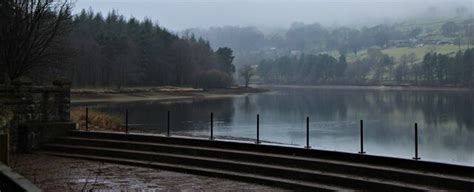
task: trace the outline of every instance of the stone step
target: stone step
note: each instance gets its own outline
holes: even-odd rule
[[[195,166],[191,166],[172,164],[152,161],[134,160],[126,158],[115,158],[92,155],[72,154],[68,153],[45,151],[39,151],[39,153],[49,155],[71,158],[91,160],[112,163],[134,166],[155,168],[162,170],[174,171],[214,177],[225,178],[247,182],[255,183],[289,189],[296,191],[347,191],[351,189],[341,187],[300,181],[291,179],[284,179],[276,177],[245,173],[215,169],[205,168]]]
[[[272,165],[277,165],[289,167],[323,171],[327,172],[357,176],[361,176],[386,180],[393,180],[410,184],[432,186],[449,189],[457,189],[474,188],[474,180],[469,180],[468,178],[454,177],[432,173],[420,172],[421,171],[391,168],[339,161],[302,157],[298,157],[268,153],[259,153],[244,151],[191,146],[168,144],[128,141],[109,140],[89,138],[73,137],[65,137],[57,139],[56,143],[61,144],[81,146],[110,148],[143,151],[168,153],[172,154],[191,155],[201,157],[210,157],[248,162],[257,162]]]
[[[242,142],[215,140],[185,137],[167,137],[148,134],[142,134],[132,133],[128,134],[115,132],[97,132],[71,131],[70,136],[75,137],[104,139],[111,140],[156,143],[175,145],[189,146],[196,147],[194,146],[227,150],[244,151],[258,153],[269,153],[289,156],[322,159],[331,161],[361,164],[378,167],[383,167],[387,169],[406,170],[425,173],[428,175],[435,175],[444,176],[458,180],[465,180],[469,182],[474,182],[474,167],[424,161],[417,161],[410,159],[403,159],[399,158],[370,155],[360,155],[353,153],[308,149],[286,146],[264,145],[258,145],[248,142]]]
[[[392,181],[356,176],[311,170],[281,166],[263,164],[237,161],[233,160],[225,160],[216,158],[198,157],[186,155],[180,155],[164,153],[130,150],[116,149],[97,147],[89,147],[69,145],[47,144],[44,147],[45,150],[66,153],[74,151],[75,154],[99,156],[115,158],[126,158],[135,160],[148,161],[189,166],[193,166],[197,165],[204,168],[238,172],[249,174],[256,174],[264,176],[272,176],[284,179],[289,179],[321,184],[357,189],[378,189],[411,191],[426,190],[432,190],[437,189],[427,187]]]

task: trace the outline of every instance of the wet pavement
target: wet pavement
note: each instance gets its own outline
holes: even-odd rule
[[[20,173],[46,192],[54,191],[260,191],[287,191],[283,189],[224,179],[173,172],[147,168],[130,166],[77,159],[59,157],[40,154],[16,154],[11,157],[11,167],[16,171]]]

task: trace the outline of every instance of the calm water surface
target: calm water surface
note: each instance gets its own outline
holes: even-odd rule
[[[409,158],[414,157],[414,123],[417,122],[419,127],[419,154],[423,160],[435,161],[474,166],[474,93],[461,91],[429,91],[349,90],[309,88],[272,88],[271,92],[240,97],[166,103],[150,102],[142,102],[88,105],[99,110],[123,116],[125,109],[129,109],[131,123],[133,127],[139,127],[147,132],[163,134],[166,130],[166,112],[171,110],[171,124],[173,132],[198,136],[209,135],[209,127],[210,113],[214,112],[214,134],[218,136],[227,136],[241,138],[256,138],[256,113],[260,114],[260,134],[261,140],[291,144],[301,146],[305,145],[305,117],[310,116],[310,144],[313,148],[357,153],[359,149],[359,120],[364,119],[364,149],[368,154]]]

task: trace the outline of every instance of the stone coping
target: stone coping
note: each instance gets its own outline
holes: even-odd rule
[[[2,163],[0,163],[0,180],[2,180],[6,179],[7,180],[2,182],[14,186],[5,186],[9,189],[21,190],[29,192],[41,192],[42,190],[40,189],[27,179],[19,174],[15,172],[9,167]]]

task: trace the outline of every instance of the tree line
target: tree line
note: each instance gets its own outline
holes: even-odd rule
[[[229,48],[223,47],[213,50],[207,40],[190,35],[181,37],[155,24],[148,18],[141,21],[134,18],[126,19],[115,11],[111,11],[105,17],[100,13],[83,10],[77,15],[71,15],[71,4],[67,2],[46,0],[7,0],[0,3],[0,74],[5,77],[0,79],[0,83],[8,84],[15,79],[26,76],[33,79],[35,83],[44,83],[60,76],[66,77],[72,81],[73,86],[80,87],[113,87],[120,88],[124,86],[155,86],[168,85],[202,87],[206,88],[215,87],[227,87],[233,84],[232,76],[235,71],[233,51]]]
[[[326,54],[317,55],[305,54],[300,56],[286,56],[271,60],[262,60],[259,65],[257,71],[258,76],[266,83],[275,83],[292,84],[290,83],[303,84],[328,83],[333,83],[341,80],[346,69],[347,63],[344,55],[339,58],[339,61],[333,57]]]
[[[422,62],[417,62],[415,53],[402,55],[398,61],[394,58],[382,53],[379,49],[371,48],[367,50],[367,56],[363,58],[348,63],[344,55],[337,59],[326,54],[315,55],[305,54],[298,56],[286,56],[275,59],[266,60],[262,60],[258,67],[257,73],[260,79],[265,83],[304,84],[341,84],[374,85],[384,84],[393,85],[412,85],[435,86],[458,86],[465,87],[474,86],[474,49],[469,49],[457,52],[455,56],[451,56],[434,52],[428,53],[424,56]]]
[[[404,55],[400,60],[400,64],[395,68],[394,79],[397,83],[407,83],[419,85],[428,85],[461,86],[468,87],[466,86],[474,87],[474,49],[468,49],[464,51],[459,51],[453,56],[451,56],[434,52],[425,54],[422,62],[412,65],[408,65]]]
[[[210,47],[209,42],[201,38],[196,38],[192,35],[180,37],[155,24],[149,19],[141,21],[134,18],[126,19],[115,11],[110,12],[104,17],[99,13],[95,14],[91,11],[81,10],[83,11],[72,19],[72,31],[69,37],[72,47],[76,52],[72,64],[68,69],[68,75],[76,86],[153,86],[166,85],[208,87],[226,87],[232,84],[232,75],[234,71],[232,50],[226,47],[220,48],[215,51]]]

